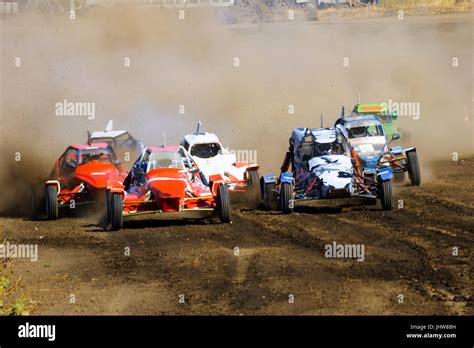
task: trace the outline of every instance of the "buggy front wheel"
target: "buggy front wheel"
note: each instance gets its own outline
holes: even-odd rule
[[[259,178],[258,171],[256,170],[248,170],[247,173],[247,186],[249,190],[257,190],[259,187]]]
[[[291,214],[293,211],[294,207],[293,188],[292,184],[288,183],[283,183],[281,184],[280,197],[280,210],[285,214]]]
[[[418,157],[416,152],[412,151],[407,154],[408,170],[409,177],[410,181],[413,186],[419,186],[421,183],[421,179],[419,163]]]
[[[382,210],[391,210],[392,208],[393,195],[392,188],[392,182],[389,180],[385,181],[383,181],[380,185],[380,191]]]
[[[46,210],[47,218],[50,220],[56,220],[58,217],[58,190],[56,186],[54,185],[47,185],[46,188]]]
[[[231,212],[230,195],[227,186],[223,184],[221,184],[220,186],[219,184],[216,200],[216,205],[218,212],[220,221],[224,223],[230,223],[231,219]]]
[[[277,194],[273,191],[274,187],[274,183],[262,183],[263,189],[263,194],[264,208],[267,210],[278,210],[278,205]]]
[[[110,223],[112,230],[117,231],[121,229],[123,225],[123,210],[122,195],[119,193],[112,193],[106,203],[111,205],[107,210],[109,213]]]

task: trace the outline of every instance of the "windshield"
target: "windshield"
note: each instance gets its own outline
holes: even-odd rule
[[[354,123],[356,124],[346,126],[347,131],[350,139],[357,138],[369,137],[374,136],[384,136],[383,126],[379,124],[361,123]]]
[[[160,152],[155,152],[151,154],[149,162],[149,170],[161,168],[175,168],[184,169],[184,166],[181,155],[177,152],[167,151],[158,151]]]
[[[102,143],[106,143],[112,146],[114,146],[114,139],[112,138],[95,138],[90,140],[92,144]]]
[[[134,146],[136,142],[134,138],[129,135],[127,132],[116,137],[105,137],[95,138],[91,139],[91,143],[107,143],[110,145],[120,147],[124,146],[125,147],[129,147]]]
[[[315,157],[328,155],[342,155],[346,154],[347,150],[345,144],[342,142],[338,140],[335,141],[330,143],[320,143],[316,142],[315,145],[315,151],[314,155]]]
[[[190,153],[191,156],[195,156],[201,158],[211,158],[217,156],[220,152],[220,145],[217,143],[210,143],[206,144],[196,144],[192,146]]]
[[[363,159],[368,158],[375,157],[379,155],[383,152],[385,145],[386,144],[374,144],[368,143],[366,144],[362,144],[354,146],[354,149],[359,157]]]
[[[86,164],[92,162],[114,163],[115,159],[115,157],[106,149],[100,149],[96,148],[98,149],[85,149],[80,151],[79,154],[79,158],[78,165]]]

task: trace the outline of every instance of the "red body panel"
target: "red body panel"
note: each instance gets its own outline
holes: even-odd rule
[[[142,186],[137,186],[132,190],[126,194],[124,201],[124,211],[125,215],[130,215],[136,213],[140,213],[156,211],[167,212],[177,212],[186,209],[214,208],[215,204],[215,200],[209,188],[200,184],[192,182],[188,179],[188,174],[176,168],[162,168],[152,170],[145,175],[146,184]]]
[[[124,178],[120,176],[120,173],[116,166],[112,164],[99,162],[91,162],[80,166],[75,170],[74,175],[75,179],[86,182],[91,186],[95,188],[104,189],[107,187],[107,180],[114,180],[123,181]]]
[[[164,212],[179,211],[181,206],[181,202],[185,199],[185,191],[189,185],[188,181],[185,174],[179,172],[179,169],[173,168],[162,168],[153,170],[146,174],[146,179],[148,184],[148,188],[151,192],[159,209]]]
[[[94,200],[97,197],[94,197],[99,190],[104,190],[108,187],[121,188],[124,180],[127,174],[124,168],[121,164],[116,165],[112,163],[98,161],[91,161],[87,163],[79,165],[74,169],[70,169],[70,172],[66,175],[61,172],[61,167],[60,162],[64,155],[56,161],[53,172],[51,176],[59,182],[59,186],[58,199],[60,206],[68,204],[73,198],[75,203],[86,203]],[[79,151],[90,149],[98,149],[112,151],[111,156],[114,151],[109,149],[107,144],[103,143],[89,145],[84,145],[78,144],[72,145],[67,149],[75,149]],[[47,185],[51,184],[48,180]]]

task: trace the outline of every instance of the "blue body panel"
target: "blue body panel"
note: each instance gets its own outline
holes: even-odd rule
[[[265,175],[261,178],[263,178],[263,182],[266,184],[271,183],[276,183],[276,179],[275,175],[271,174],[267,175]]]
[[[391,169],[392,168],[387,167],[386,168],[382,168],[380,169],[378,174],[376,175],[378,176],[380,181],[387,181],[392,179],[393,177],[393,173]]]
[[[282,173],[280,177],[280,183],[288,183],[293,184],[293,178],[292,174],[288,173]]]
[[[377,157],[373,157],[369,158],[359,157],[364,163],[366,168],[369,169],[374,169],[377,167],[378,159]]]
[[[395,154],[399,155],[403,153],[403,150],[401,146],[394,146],[396,147],[392,147],[391,150],[392,153]]]
[[[364,167],[364,172],[367,174],[376,174],[376,169],[367,167]]]

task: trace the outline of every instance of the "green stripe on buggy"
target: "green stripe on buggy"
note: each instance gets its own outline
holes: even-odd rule
[[[373,104],[358,104],[357,107],[357,113],[369,113],[373,114],[384,113],[388,113],[388,109],[386,104],[384,103],[375,103]]]

